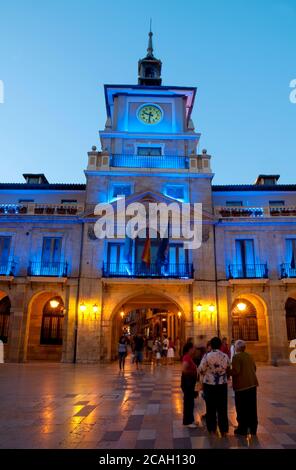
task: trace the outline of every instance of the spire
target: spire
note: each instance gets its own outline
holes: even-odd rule
[[[153,43],[152,38],[153,34],[152,29],[152,19],[150,19],[150,27],[148,43],[147,54],[146,58],[154,58],[153,51]]]
[[[161,78],[161,69],[162,65],[161,61],[154,56],[153,51],[153,43],[152,36],[153,38],[152,25],[152,21],[150,18],[150,30],[148,35],[149,37],[148,41],[147,54],[144,58],[139,60],[138,65],[138,84],[146,86],[160,86],[162,81]]]

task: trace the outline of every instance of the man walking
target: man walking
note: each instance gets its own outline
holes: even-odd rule
[[[233,387],[235,394],[235,403],[237,415],[238,427],[234,432],[237,435],[247,436],[248,430],[252,435],[256,435],[258,423],[257,412],[257,390],[258,382],[256,374],[256,366],[252,356],[245,351],[246,345],[243,340],[237,340],[235,344],[235,354],[232,360],[232,369],[231,373],[232,377]]]

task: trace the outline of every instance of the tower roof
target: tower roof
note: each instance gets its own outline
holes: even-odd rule
[[[151,21],[150,24],[150,30],[148,34],[149,38],[148,39],[148,43],[147,52],[146,56],[138,61],[138,84],[146,86],[160,86],[162,81],[161,76],[161,72],[162,62],[154,56],[153,51],[153,43],[152,36],[153,38],[153,33],[151,29]]]

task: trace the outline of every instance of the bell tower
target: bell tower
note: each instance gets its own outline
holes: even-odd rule
[[[151,30],[151,23],[150,26],[149,38],[148,42],[147,55],[142,59],[138,60],[138,84],[144,86],[160,86],[162,81],[161,76],[161,72],[162,62],[158,59],[154,57],[153,50],[153,42],[152,40],[153,34]]]

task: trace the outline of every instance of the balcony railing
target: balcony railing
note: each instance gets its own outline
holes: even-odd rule
[[[189,169],[189,160],[187,156],[167,155],[155,156],[149,155],[113,154],[111,157],[111,166],[114,167],[141,168],[149,168],[172,169]]]
[[[68,264],[65,262],[44,262],[30,262],[28,269],[28,276],[40,276],[61,277],[67,277],[68,273]]]
[[[246,206],[235,206],[233,207],[229,206],[224,207],[215,207],[215,213],[217,217],[222,218],[258,218],[279,216],[284,217],[296,217],[296,207],[272,207],[266,206],[262,207],[258,206],[254,207]]]
[[[232,264],[228,266],[228,279],[249,279],[264,278],[268,278],[268,271],[267,264],[248,264],[244,265],[238,264]]]
[[[143,263],[104,263],[103,268],[103,277],[122,277],[145,278],[176,278],[178,279],[183,278],[185,279],[193,277],[193,269],[192,264],[188,263],[173,264],[169,264],[165,266],[161,266],[156,263],[151,263],[150,265],[146,265]]]
[[[15,272],[15,263],[12,261],[10,260],[5,263],[0,264],[0,276],[14,276]]]
[[[62,204],[46,204],[28,203],[24,204],[18,203],[20,204],[0,204],[0,216],[3,215],[75,215],[84,212],[84,206],[80,204],[60,205]]]
[[[280,266],[281,279],[288,278],[296,278],[296,266],[292,267],[290,263],[282,263]]]

